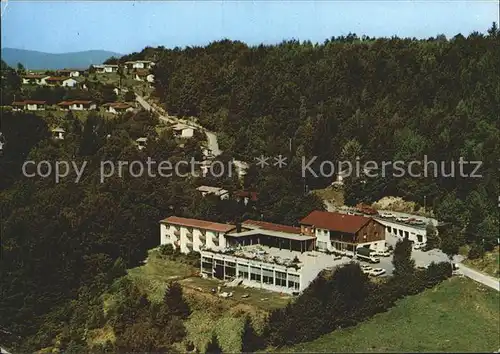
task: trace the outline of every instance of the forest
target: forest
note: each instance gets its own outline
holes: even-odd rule
[[[64,142],[50,140],[49,128],[43,118],[29,113],[2,112],[1,130],[7,140],[0,158],[0,341],[26,352],[49,346],[71,320],[73,329],[87,325],[78,322],[81,318],[91,318],[95,298],[123,274],[125,269],[140,265],[148,249],[158,245],[158,221],[173,214],[233,223],[242,218],[256,218],[293,225],[312,210],[323,208],[322,201],[303,190],[326,187],[333,181],[325,178],[301,178],[301,156],[318,156],[319,160],[422,160],[424,155],[435,161],[482,160],[482,178],[370,178],[364,183],[356,178],[346,181],[346,200],[352,205],[360,201],[371,203],[386,194],[422,203],[424,197],[439,219],[451,223],[456,243],[471,243],[482,252],[495,246],[498,236],[499,82],[498,78],[499,32],[494,24],[487,35],[474,33],[449,39],[440,37],[428,39],[334,37],[321,44],[295,41],[253,47],[225,39],[200,48],[148,48],[118,60],[154,59],[157,95],[172,115],[197,117],[200,123],[217,132],[224,153],[218,159],[228,161],[233,157],[252,162],[256,156],[286,155],[290,162],[286,169],[258,169],[253,164],[243,182],[226,176],[216,181],[188,178],[132,178],[130,175],[107,179],[106,183],[99,183],[99,163],[104,160],[179,160],[196,156],[201,159],[200,139],[189,140],[182,148],[174,141],[172,131],[157,132],[157,118],[149,112],[128,113],[112,122],[92,113],[84,123],[68,113],[62,127],[69,133]],[[20,173],[24,160],[56,160],[88,161],[87,172],[78,185],[69,179],[57,184],[52,179],[26,178]],[[154,329],[137,326],[134,339],[155,337],[155,331],[166,326],[179,328],[179,338],[183,337],[179,322],[161,319],[161,311],[150,307],[137,292],[124,284],[124,306],[133,310],[159,312]],[[259,191],[259,200],[246,206],[233,200],[201,198],[195,189],[199,184],[216,184],[232,191],[244,188]],[[2,105],[21,93],[19,74],[2,62]],[[78,331],[64,335],[67,352],[82,352],[82,334]],[[281,334],[295,330],[284,324],[267,334],[271,345],[289,344],[278,341]],[[270,319],[282,323],[287,316],[300,316],[301,302]],[[145,150],[138,151],[133,141],[142,135],[150,139]],[[128,312],[114,322],[130,324],[137,312]],[[176,338],[167,338],[153,348],[167,350]],[[117,342],[121,349],[134,351],[138,343]],[[358,313],[350,324],[366,317]],[[331,301],[346,301],[343,294]],[[329,329],[339,324],[334,321],[327,323]],[[319,334],[311,329],[310,340]],[[163,311],[175,311],[167,305]]]
[[[283,153],[299,175],[301,157],[318,156],[317,161],[376,161],[380,167],[382,161],[420,161],[429,160],[447,163],[446,174],[450,173],[451,161],[481,161],[480,178],[462,177],[457,170],[451,178],[433,168],[427,177],[394,177],[390,170],[385,177],[353,178],[345,182],[345,201],[351,205],[361,202],[372,203],[384,196],[400,196],[421,206],[426,201],[439,220],[450,223],[467,243],[477,243],[483,248],[491,249],[498,241],[498,214],[500,141],[498,112],[500,96],[500,83],[498,71],[500,53],[499,32],[495,22],[485,35],[475,32],[465,37],[459,34],[449,40],[442,36],[421,40],[406,38],[360,38],[354,34],[327,40],[322,44],[294,41],[250,47],[241,42],[226,40],[214,42],[207,46],[168,50],[148,48],[132,56],[156,58],[157,93],[171,114],[199,117],[200,123],[220,133],[221,148],[246,161],[254,161],[256,156],[275,156]],[[305,181],[298,177],[290,181],[300,190],[305,183],[310,189],[327,187],[333,179],[307,176]],[[463,169],[470,174],[473,166]]]
[[[262,186],[263,196],[257,205],[215,198],[202,198],[195,188],[201,184],[218,183],[233,192],[242,188],[233,170],[232,177],[224,176],[215,181],[202,178],[186,178],[174,175],[170,178],[134,178],[130,173],[107,178],[104,184],[100,182],[100,161],[142,161],[145,165],[147,158],[157,161],[189,161],[193,157],[201,162],[201,142],[197,135],[180,146],[169,129],[158,130],[158,118],[151,113],[144,111],[129,113],[111,120],[105,119],[95,112],[88,115],[85,121],[78,120],[70,111],[62,120],[61,126],[66,132],[65,140],[61,141],[51,139],[50,128],[42,117],[32,113],[2,110],[2,131],[5,141],[0,159],[0,234],[1,238],[0,277],[0,343],[24,352],[31,352],[53,344],[54,338],[63,331],[65,322],[70,318],[91,315],[100,294],[128,269],[142,264],[149,249],[159,245],[159,221],[171,215],[204,218],[219,221],[235,221],[239,218],[259,218],[264,215],[281,222],[291,222],[322,206],[322,202],[314,196],[292,191],[285,173],[249,174],[249,179]],[[87,167],[79,183],[75,183],[75,178],[66,178],[55,184],[54,178],[26,178],[21,171],[26,160],[41,161],[73,161],[79,165],[86,161]],[[81,353],[83,324],[76,322],[75,332],[65,338],[64,347]],[[14,82],[19,78],[14,69],[6,67],[9,76],[1,83],[8,89],[1,92],[7,95],[20,94]],[[146,149],[138,151],[134,140],[141,136],[149,137]],[[231,157],[224,154],[218,158],[227,161]]]

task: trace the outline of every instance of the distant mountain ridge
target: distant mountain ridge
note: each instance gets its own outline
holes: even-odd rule
[[[92,50],[76,52],[61,53],[59,54],[12,48],[1,48],[1,59],[6,62],[9,66],[14,67],[21,62],[26,69],[35,70],[47,69],[52,70],[68,68],[87,68],[92,64],[96,65],[101,64],[107,59],[113,56],[118,57],[122,57],[122,54],[114,52],[102,50]]]

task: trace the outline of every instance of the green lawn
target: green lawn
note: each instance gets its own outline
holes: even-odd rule
[[[145,265],[128,270],[128,277],[133,280],[136,285],[143,291],[147,293],[151,301],[160,301],[163,297],[166,285],[171,281],[181,279],[192,275],[199,270],[187,264],[186,264],[169,260],[162,257],[157,250],[150,250],[149,256]]]
[[[280,350],[284,352],[492,352],[500,349],[500,322],[499,318],[500,296],[498,292],[485,288],[470,280],[463,278],[453,278],[421,294],[403,299],[392,309],[352,328],[337,331],[323,336],[316,340]]]
[[[240,286],[231,288],[231,287],[223,287],[224,282],[213,279],[204,279],[200,277],[193,277],[182,280],[180,283],[185,287],[188,287],[211,295],[211,289],[221,286],[221,292],[233,292],[233,296],[229,298],[223,298],[223,301],[233,305],[242,304],[268,311],[278,308],[284,307],[293,298],[286,294],[282,294],[275,292],[268,291],[263,289],[247,287],[247,288]],[[248,295],[248,297],[241,297],[244,295]]]
[[[136,284],[140,290],[146,293],[151,301],[158,302],[162,300],[167,283],[173,280],[178,280],[183,287],[185,296],[192,309],[192,313],[190,317],[185,323],[187,331],[187,339],[193,342],[196,347],[203,350],[211,338],[212,333],[216,333],[224,350],[228,352],[239,352],[241,347],[241,332],[245,314],[250,315],[258,331],[262,330],[267,310],[286,305],[290,297],[258,289],[230,288],[222,287],[221,291],[233,291],[235,295],[231,298],[222,298],[213,294],[209,291],[220,284],[217,280],[200,278],[196,273],[200,270],[186,263],[181,255],[178,260],[173,261],[161,255],[157,249],[153,249],[149,253],[147,261],[143,266],[129,269],[126,276]],[[103,343],[107,340],[115,341],[111,325],[107,324],[101,328],[95,329],[89,332],[88,337],[89,344]],[[106,313],[114,304],[116,300],[115,295],[108,293],[103,295],[103,309]],[[177,343],[176,346],[180,352],[185,351],[184,343]],[[244,294],[248,294],[249,298],[240,298]]]

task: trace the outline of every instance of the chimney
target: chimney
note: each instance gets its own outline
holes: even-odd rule
[[[236,224],[236,231],[237,233],[241,233],[242,227],[241,223],[239,222],[237,223]]]

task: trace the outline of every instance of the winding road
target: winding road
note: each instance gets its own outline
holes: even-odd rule
[[[181,123],[194,129],[197,129],[202,131],[206,134],[207,138],[207,146],[214,156],[219,156],[222,152],[219,147],[217,138],[216,134],[206,129],[202,126],[194,122],[193,122],[173,116],[169,116],[166,112],[159,107],[151,105],[148,101],[141,96],[136,94],[136,100],[145,110],[152,111],[158,114],[160,120],[166,123],[171,124]]]
[[[473,280],[482,284],[498,291],[500,291],[500,280],[490,276],[475,270],[461,263],[458,263],[458,268],[457,273],[461,274]]]

